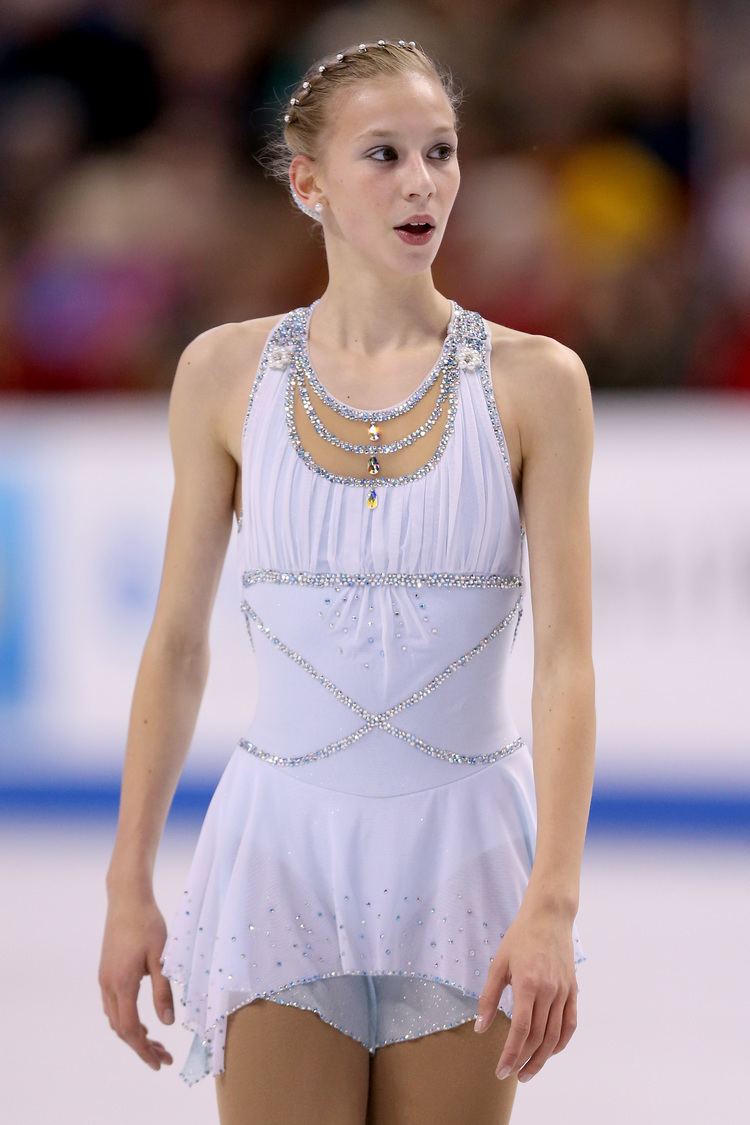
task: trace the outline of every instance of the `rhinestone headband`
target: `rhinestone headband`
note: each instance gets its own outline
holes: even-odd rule
[[[387,45],[389,41],[381,39],[374,43],[360,43],[355,51],[337,53],[335,63],[319,65],[317,75],[313,74],[312,79],[303,81],[301,93],[297,96],[290,97],[289,106],[294,107],[300,104],[308,94],[316,79],[328,70],[334,69],[337,65],[358,54],[367,52],[369,49]],[[290,192],[294,202],[299,209],[309,217],[319,222],[322,205],[319,201],[312,208],[303,201],[290,184]],[[416,49],[416,41],[397,40],[397,45],[409,49]],[[285,123],[289,124],[295,111],[293,107],[289,112],[285,113],[284,118]]]

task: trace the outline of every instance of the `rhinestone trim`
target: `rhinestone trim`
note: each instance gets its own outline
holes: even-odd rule
[[[243,586],[248,587],[258,582],[267,582],[291,585],[323,587],[376,586],[443,586],[468,588],[485,587],[513,588],[523,586],[524,580],[523,575],[509,575],[442,572],[329,572],[280,571],[268,568],[258,568],[244,571],[242,577]]]
[[[298,391],[304,409],[316,433],[331,444],[343,450],[360,454],[384,454],[397,451],[412,444],[431,430],[443,413],[443,403],[455,390],[455,372],[446,371],[442,387],[431,412],[426,420],[412,431],[400,438],[388,443],[352,443],[343,440],[327,428],[315,410],[303,379],[298,369],[292,380]]]
[[[291,319],[297,309],[282,315],[267,336],[249,394],[242,429],[242,442],[243,450],[250,417],[255,396],[268,367],[284,370],[291,363],[292,350],[289,344],[291,337]]]
[[[201,1039],[201,1044],[207,1047],[211,1045],[209,1032],[215,1030],[220,1022],[227,1019],[235,1011],[258,998],[270,998],[287,988],[343,976],[397,976],[423,980],[451,987],[466,997],[478,998],[478,994],[473,993],[451,979],[417,971],[397,969],[357,970],[336,970],[304,977],[292,979],[279,988],[273,988],[247,997],[233,1007],[222,1013],[209,1025],[205,1028],[205,1035]],[[185,984],[186,980],[178,975],[164,972],[166,958],[160,960],[163,973],[172,983]],[[196,1034],[200,1033],[192,1020],[181,1024],[186,1029],[192,1031]]]
[[[182,1028],[193,1033],[205,1049],[210,1064],[213,1054],[213,1042],[210,1033],[217,1029],[221,1022],[226,1022],[233,1013],[260,998],[267,999],[297,1007],[307,1008],[293,1001],[281,1000],[280,996],[287,988],[345,976],[396,976],[404,978],[417,979],[447,987],[466,999],[478,999],[480,995],[450,979],[419,971],[396,969],[371,969],[361,970],[349,969],[332,971],[295,979],[282,986],[254,993],[245,993],[242,1000],[229,1008],[201,1032],[193,1019],[180,1020]],[[368,1050],[373,1054],[381,1047],[393,1043],[419,1038],[424,1034],[461,1025],[474,1019],[475,1015],[459,1017],[456,1023],[437,1024],[427,1028],[384,1039]],[[165,971],[165,958],[159,958],[163,973],[171,982],[186,987],[187,981],[185,977]],[[356,1039],[352,1031],[324,1016],[320,1009],[313,1006],[307,1010],[313,1010],[332,1026]],[[185,1077],[184,1070],[179,1073],[190,1087],[210,1073],[210,1065],[191,1081]],[[579,954],[574,959],[574,969],[589,958]],[[500,1005],[498,1009],[510,1018],[505,1006]],[[181,999],[182,1006],[187,1007],[186,1001]],[[220,1068],[217,1073],[224,1073],[224,1068]]]
[[[479,373],[480,380],[482,385],[491,421],[501,453],[507,467],[511,468],[501,425],[490,373],[484,363]]]
[[[368,418],[373,414],[384,420],[410,408],[438,376],[444,359],[453,352],[458,370],[477,372],[485,397],[497,442],[509,474],[511,469],[491,380],[486,361],[488,336],[486,323],[480,313],[465,310],[453,300],[453,313],[440,359],[420,388],[404,402],[388,411],[375,412],[357,411],[333,400],[331,404],[346,416]],[[305,349],[300,350],[300,331],[306,339],[308,317],[319,298],[309,306],[297,308],[279,318],[267,337],[249,395],[242,430],[242,455],[244,464],[244,444],[255,396],[268,367],[290,372],[289,385],[299,360],[311,384],[317,383],[326,394],[309,363],[305,366]],[[413,472],[399,476],[377,476],[360,477],[335,474],[318,465],[302,446],[289,413],[290,402],[288,385],[285,400],[285,410],[293,444],[299,456],[308,467],[333,482],[373,488],[383,485],[397,485],[421,478],[439,462],[452,434],[458,405],[458,394],[449,395],[449,413],[440,442],[428,461]],[[237,524],[237,532],[241,530],[244,516],[241,511]],[[526,528],[520,520],[522,538]],[[458,340],[457,348],[453,346],[456,337],[466,337]]]
[[[241,603],[248,633],[252,640],[251,621],[281,651],[306,671],[338,700],[364,719],[364,725],[349,734],[307,754],[289,757],[270,754],[246,739],[240,739],[237,745],[272,764],[283,766],[295,766],[328,757],[353,744],[372,729],[379,728],[428,755],[459,764],[491,763],[513,752],[523,744],[521,736],[494,751],[483,754],[466,755],[436,747],[390,723],[389,719],[422,699],[481,651],[506,627],[520,608],[523,597],[522,593],[508,614],[489,631],[479,642],[432,677],[424,686],[382,712],[373,712],[357,702],[310,662],[273,633],[247,601]]]
[[[322,298],[318,298],[304,310],[304,316],[298,336],[296,355],[300,370],[321,400],[328,406],[342,416],[353,420],[376,421],[385,421],[399,416],[414,406],[432,386],[444,368],[449,347],[452,343],[454,334],[460,327],[460,314],[464,311],[455,300],[451,300],[451,313],[440,355],[434,366],[414,392],[402,402],[384,410],[366,410],[354,408],[333,397],[321,383],[310,361],[308,344],[309,340],[309,324],[312,312]],[[380,451],[386,451],[383,446]]]
[[[458,396],[455,384],[449,393],[448,415],[438,445],[429,458],[420,466],[412,472],[396,476],[373,476],[361,477],[335,473],[319,464],[303,445],[296,428],[293,413],[293,391],[297,381],[293,375],[289,377],[285,394],[285,411],[288,431],[294,448],[305,465],[310,469],[334,483],[366,487],[404,484],[420,478],[428,473],[440,460],[453,432],[458,405]],[[381,452],[381,447],[376,450],[368,446],[369,452]]]
[[[290,438],[297,454],[308,468],[334,483],[372,488],[405,484],[423,477],[439,463],[453,433],[459,398],[459,370],[474,370],[474,352],[483,354],[486,347],[486,335],[485,322],[479,313],[468,311],[456,304],[455,330],[447,334],[440,360],[433,371],[448,371],[447,380],[450,384],[448,414],[438,445],[426,462],[411,472],[394,476],[372,476],[362,477],[335,473],[318,464],[302,443],[295,425],[293,409],[293,392],[301,371],[309,377],[310,367],[305,345],[308,318],[311,306],[295,310],[290,315],[290,327],[294,356],[290,367],[285,396],[285,415]],[[354,417],[385,419],[388,415],[388,411],[354,411]],[[409,408],[424,391],[419,387],[400,407]],[[470,346],[471,342],[477,345],[473,350]]]
[[[332,1026],[357,1040],[374,1055],[378,1048],[392,1043],[415,1039],[434,1032],[459,1026],[476,1018],[476,1010],[468,1015],[460,1015],[450,1022],[442,1023],[434,1023],[424,1027],[420,1026],[417,1032],[406,1032],[402,1035],[387,1038],[378,1043],[376,1047],[371,1047],[343,1025],[328,1019],[325,1020]],[[269,997],[273,1002],[315,1012],[320,1015],[320,1007],[313,1005],[305,1005],[295,1001],[283,999],[280,995],[274,994]],[[341,973],[335,975],[361,975],[370,976],[381,975],[368,970],[363,971],[354,971],[350,974]],[[462,999],[474,999],[474,994],[461,992]],[[391,975],[412,976],[416,975],[396,972]],[[445,981],[435,981],[439,983],[445,986]],[[507,1012],[501,1009],[507,1017]]]

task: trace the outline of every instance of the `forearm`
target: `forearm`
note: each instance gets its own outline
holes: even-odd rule
[[[574,917],[578,908],[581,866],[593,786],[595,763],[595,687],[593,667],[571,656],[559,660],[553,670],[536,673],[532,696],[533,760],[537,808],[537,829],[535,857],[524,902],[563,911]]]
[[[146,642],[134,689],[123,769],[117,832],[106,880],[108,892],[119,890],[150,894],[157,848],[194,731],[208,672],[209,658],[208,644],[195,648],[183,648],[152,633]]]

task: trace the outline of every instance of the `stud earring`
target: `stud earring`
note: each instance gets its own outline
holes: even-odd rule
[[[323,208],[323,204],[319,201],[317,201],[314,206],[314,210],[319,213],[320,212],[321,212]]]

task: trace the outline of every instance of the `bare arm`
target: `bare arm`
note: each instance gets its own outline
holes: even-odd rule
[[[218,360],[217,337],[227,326],[206,331],[189,343],[179,360],[169,401],[169,432],[174,468],[174,486],[158,600],[135,683],[126,746],[117,834],[106,882],[110,891],[122,886],[149,892],[157,848],[195,727],[209,668],[209,623],[232,526],[232,499],[237,465],[221,441],[218,386],[221,378],[212,371]]]
[[[514,376],[522,470],[522,512],[527,534],[534,629],[534,675],[532,696],[533,764],[537,807],[537,833],[534,863],[520,909],[499,945],[478,1005],[481,1032],[492,1025],[503,988],[512,983],[514,1003],[511,1027],[497,1066],[498,1078],[505,1079],[516,1073],[522,1082],[536,1074],[551,1055],[565,1048],[577,1025],[577,984],[574,967],[572,925],[577,913],[581,864],[593,783],[595,742],[594,675],[591,647],[591,576],[588,496],[593,447],[593,412],[588,376],[577,354],[549,337],[532,337],[525,346],[526,353]]]
[[[169,402],[169,431],[175,475],[159,598],[137,675],[128,730],[116,837],[106,879],[108,905],[98,976],[104,1011],[112,1028],[153,1070],[174,1060],[159,1041],[147,1038],[147,1029],[138,1016],[137,1000],[141,977],[150,975],[155,1009],[165,1024],[174,1020],[171,984],[162,974],[160,956],[166,940],[166,925],[153,897],[152,876],[158,844],[194,730],[209,668],[209,622],[231,530],[236,463],[222,439],[220,404],[225,401],[230,367],[226,341],[234,338],[234,325],[207,330],[187,345],[179,360]]]
[[[583,363],[572,350],[543,336],[539,344],[549,356],[530,370],[521,432],[523,447],[523,511],[527,535],[534,635],[534,668],[532,697],[533,757],[538,818],[535,858],[524,903],[560,910],[573,920],[578,908],[580,872],[593,784],[595,757],[595,681],[592,656],[591,566],[589,516],[589,485],[593,448],[593,414],[589,381]]]

